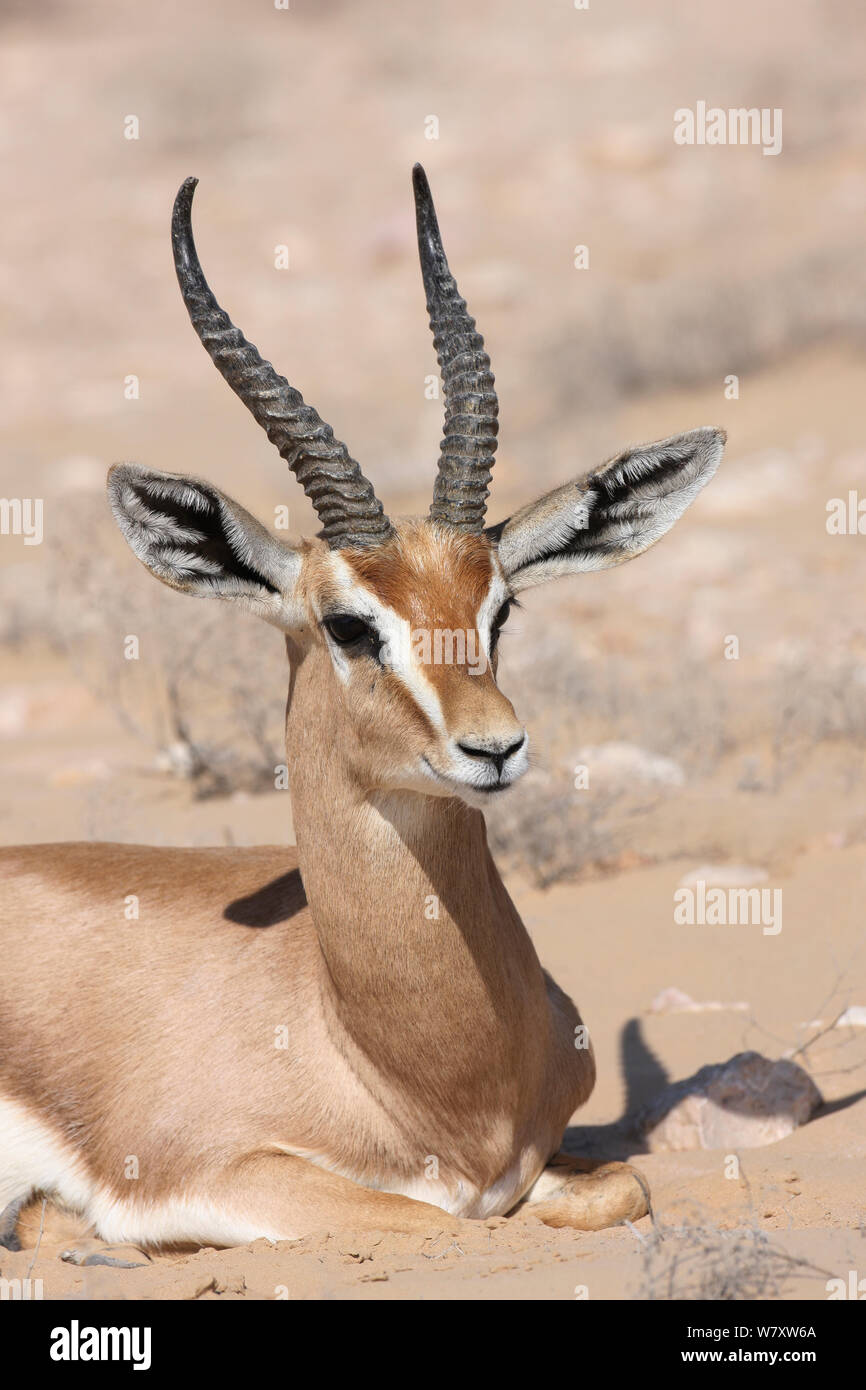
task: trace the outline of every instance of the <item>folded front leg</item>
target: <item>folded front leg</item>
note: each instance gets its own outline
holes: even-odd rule
[[[626,1220],[635,1221],[652,1212],[648,1183],[639,1170],[627,1163],[598,1161],[579,1158],[560,1153],[554,1156],[512,1215],[518,1217],[525,1214],[537,1217],[547,1225],[589,1231],[601,1230],[621,1224]]]
[[[433,1236],[446,1232],[457,1234],[470,1224],[431,1204],[404,1196],[369,1189],[297,1156],[278,1154],[257,1154],[202,1177],[202,1181],[174,1201],[172,1241],[229,1246],[263,1237],[273,1240],[296,1239],[314,1232],[348,1230],[355,1231],[378,1230]],[[142,1245],[160,1243],[158,1230],[131,1228],[123,1233],[126,1239]],[[177,1223],[184,1208],[189,1212],[188,1229],[181,1231]]]

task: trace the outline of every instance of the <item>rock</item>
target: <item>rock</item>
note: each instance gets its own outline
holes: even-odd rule
[[[748,888],[764,882],[768,879],[767,871],[759,867],[743,865],[712,865],[706,864],[689,871],[679,882],[678,887],[696,887],[701,881],[708,887],[721,887]]]
[[[648,1012],[653,1014],[719,1011],[748,1011],[749,1006],[748,1002],[727,1003],[715,1001],[699,1002],[675,986],[670,986],[658,993],[651,1002]]]
[[[637,1116],[637,1127],[650,1152],[757,1147],[780,1140],[809,1119],[822,1100],[822,1096],[804,1069],[790,1060],[772,1061],[755,1052],[743,1052],[724,1063],[705,1066],[692,1077],[665,1088]]]
[[[866,1006],[858,1005],[852,1005],[846,1009],[836,1022],[835,1027],[866,1027]]]
[[[589,770],[590,786],[621,791],[644,785],[682,786],[685,781],[684,771],[674,760],[651,752],[633,744],[617,741],[612,741],[597,745],[585,747],[578,752],[575,759],[577,766],[584,766]]]

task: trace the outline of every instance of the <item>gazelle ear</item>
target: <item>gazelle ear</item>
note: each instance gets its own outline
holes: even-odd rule
[[[665,535],[715,473],[721,458],[726,436],[724,430],[704,427],[657,442],[631,448],[588,474],[549,493],[485,533],[498,543],[499,557],[514,592],[561,575],[613,567],[639,554]]]
[[[120,530],[138,559],[161,581],[171,587],[195,595],[233,600],[286,631],[304,624],[304,613],[296,594],[301,555],[275,539],[251,514],[212,485],[183,475],[164,473],[125,463],[113,466],[108,475],[109,503]]]

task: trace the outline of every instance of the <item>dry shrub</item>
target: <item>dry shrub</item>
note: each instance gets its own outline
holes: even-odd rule
[[[789,1292],[791,1281],[815,1276],[828,1277],[828,1273],[774,1246],[766,1233],[753,1225],[725,1232],[711,1223],[689,1226],[663,1225],[656,1222],[652,1233],[641,1239],[642,1285],[639,1297],[652,1301],[751,1301],[778,1298]]]
[[[43,636],[64,652],[79,680],[112,711],[124,728],[154,752],[156,768],[190,780],[197,797],[273,788],[275,769],[285,761],[283,726],[288,671],[282,635],[225,604],[205,602],[164,588],[100,542],[111,521],[94,520],[94,498],[72,500],[70,523],[47,557],[49,602],[43,615]],[[138,638],[139,658],[127,660],[125,652],[129,637]]]
[[[673,759],[691,779],[711,774],[730,747],[724,694],[704,663],[660,660],[657,675],[643,662],[611,658],[592,662],[578,661],[554,639],[549,639],[540,659],[525,659],[518,670],[504,678],[506,689],[520,689],[517,705],[531,732],[534,768],[519,786],[491,806],[488,819],[492,850],[541,888],[569,879],[591,867],[611,870],[643,856],[641,846],[634,843],[635,826],[666,797],[677,794],[676,788],[641,782],[575,788],[575,771],[583,748],[613,742],[630,744],[640,751]],[[677,669],[676,681],[665,673]]]

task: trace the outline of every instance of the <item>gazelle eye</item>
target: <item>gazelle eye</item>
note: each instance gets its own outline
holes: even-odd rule
[[[496,616],[493,623],[493,628],[496,632],[500,631],[508,619],[513,605],[513,600],[507,599],[503,604]]]
[[[360,618],[349,615],[335,615],[324,620],[324,625],[329,634],[336,643],[341,646],[348,646],[364,639],[375,640],[375,634],[368,624]]]
[[[510,598],[503,603],[494,620],[491,629],[491,648],[495,650],[501,630],[507,621],[513,605],[515,601]]]

